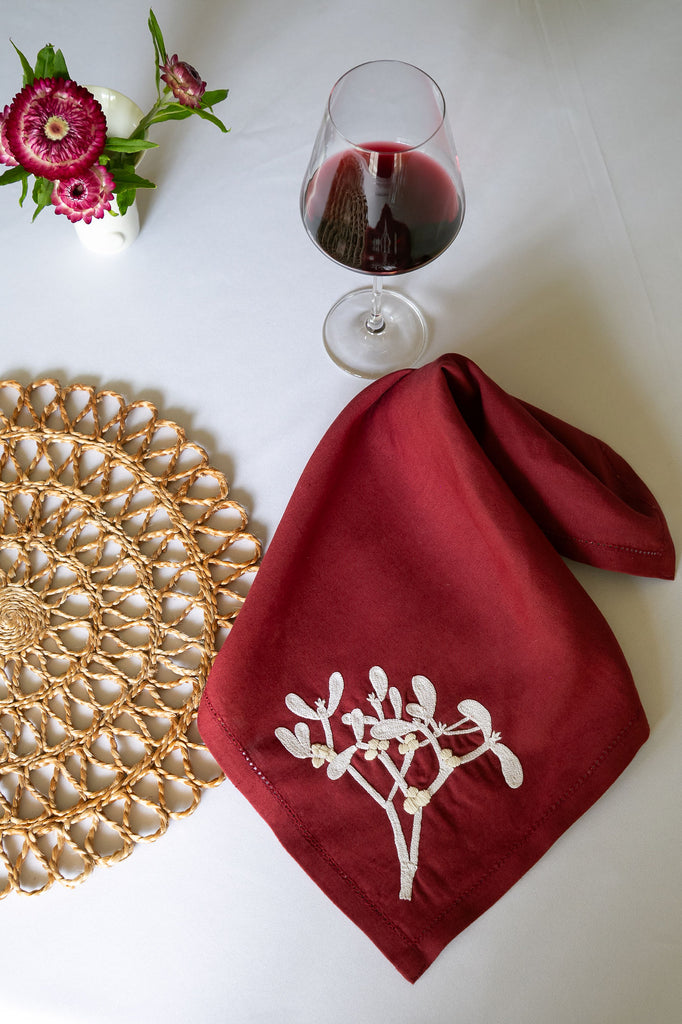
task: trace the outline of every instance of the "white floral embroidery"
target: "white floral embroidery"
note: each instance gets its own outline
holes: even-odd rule
[[[379,756],[380,752],[388,750],[390,745],[389,740],[370,739],[364,752],[364,756],[366,760],[372,760]]]
[[[411,751],[417,750],[419,747],[419,742],[416,733],[408,733],[405,737],[403,742],[399,744],[399,753],[406,754]]]
[[[320,723],[325,741],[311,743],[310,727],[303,721],[298,721],[293,732],[281,726],[275,730],[276,736],[293,757],[310,760],[316,769],[327,763],[327,777],[334,781],[347,774],[385,811],[391,825],[400,866],[399,899],[411,900],[414,876],[417,870],[423,810],[454,771],[490,751],[497,757],[506,784],[514,790],[523,784],[523,773],[519,758],[500,741],[501,734],[493,731],[490,712],[476,700],[467,699],[458,703],[459,721],[448,726],[435,720],[437,694],[434,686],[425,676],[417,675],[412,678],[412,687],[418,702],[403,705],[401,696],[395,687],[389,687],[385,671],[376,665],[368,674],[374,689],[366,699],[374,714],[367,714],[357,707],[342,715],[341,722],[352,730],[355,741],[337,752],[330,720],[339,708],[345,682],[338,671],[329,676],[329,701],[318,698],[313,709],[298,694],[290,693],[285,700],[287,708],[297,717]],[[414,758],[423,748],[435,754],[437,771],[430,785],[422,790],[407,783],[406,776]],[[353,762],[353,757],[360,750],[365,760],[377,760],[386,770],[390,789],[385,796],[364,777]],[[441,743],[443,738],[458,737],[479,732],[483,740],[474,748],[461,747],[460,753]],[[409,841],[395,805],[399,793],[403,798],[402,808],[412,823]],[[398,748],[394,759],[391,755],[392,745]],[[390,706],[389,715],[385,706],[387,699]]]
[[[407,796],[403,805],[405,811],[410,814],[415,815],[420,808],[426,806],[430,802],[431,796],[429,790],[420,790],[415,787],[408,787],[407,792]]]

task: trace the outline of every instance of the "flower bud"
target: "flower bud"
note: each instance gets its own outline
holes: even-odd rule
[[[160,67],[162,79],[172,91],[176,99],[183,105],[194,108],[199,107],[201,99],[206,89],[206,82],[202,81],[196,69],[187,62],[179,61],[176,54],[166,60],[165,64]]]

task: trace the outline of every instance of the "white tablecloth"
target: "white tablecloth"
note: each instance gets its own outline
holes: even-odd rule
[[[154,6],[170,51],[195,64],[211,88],[230,87],[230,98],[217,111],[232,128],[227,137],[198,119],[159,126],[143,169],[159,186],[139,199],[142,234],[125,254],[100,258],[82,248],[66,218],[19,208],[17,185],[0,190],[1,377],[28,382],[44,375],[115,389],[129,400],[149,399],[205,448],[248,511],[251,528],[268,543],[308,456],[335,415],[364,384],[333,366],[321,344],[321,323],[330,304],[357,280],[319,254],[305,234],[297,209],[300,184],[329,88],[346,69],[369,58],[396,57],[424,67],[443,88],[463,168],[468,209],[460,237],[440,259],[398,283],[425,311],[432,334],[426,360],[449,350],[467,354],[507,390],[601,437],[629,461],[659,498],[678,546],[682,545],[682,203],[680,199],[682,6],[675,0],[344,0],[156,2]],[[652,727],[652,737],[620,780],[504,898],[455,940],[412,987],[310,881],[230,782],[206,792],[196,813],[116,866],[98,869],[74,891],[56,885],[38,897],[11,894],[0,905],[1,1020],[7,1024],[113,1024],[353,1022],[508,1024],[676,1024],[682,1018],[681,831],[682,583],[636,579],[573,566],[622,643]],[[145,2],[0,0],[0,106],[19,90],[22,74],[9,37],[32,59],[48,40],[63,49],[74,79],[118,88],[146,109],[154,99],[153,56]]]

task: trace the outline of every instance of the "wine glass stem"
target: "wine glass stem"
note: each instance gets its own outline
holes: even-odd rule
[[[373,279],[371,309],[371,313],[366,322],[366,329],[373,334],[377,334],[381,332],[385,329],[385,321],[381,311],[382,293],[382,287],[383,283],[380,277],[374,275]]]

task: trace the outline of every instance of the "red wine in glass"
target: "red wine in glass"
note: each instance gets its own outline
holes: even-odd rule
[[[320,250],[340,265],[372,277],[372,286],[351,291],[333,306],[325,321],[323,335],[328,354],[343,368],[359,376],[373,378],[397,368],[414,365],[426,348],[427,326],[421,311],[406,297],[382,287],[383,278],[415,270],[439,256],[458,235],[464,215],[464,192],[456,153],[445,114],[445,102],[437,84],[421,70],[399,61],[372,61],[348,71],[333,87],[301,189],[301,215],[307,231]]]
[[[424,153],[395,143],[373,142],[354,149],[348,149],[327,159],[311,180],[306,191],[303,217],[308,232],[327,255],[340,264],[370,274],[392,275],[411,271],[428,263],[442,253],[457,236],[463,217],[463,207],[451,178],[441,165]]]

